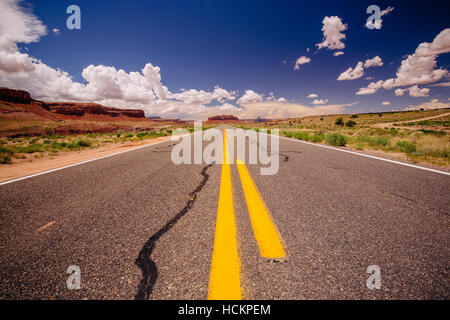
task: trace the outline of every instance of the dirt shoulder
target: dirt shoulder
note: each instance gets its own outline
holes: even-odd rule
[[[93,149],[88,149],[70,152],[62,152],[53,157],[33,158],[31,163],[29,160],[20,161],[9,165],[0,165],[0,182],[11,180],[38,173],[89,160],[121,152],[130,150],[164,141],[169,141],[171,137],[159,137],[153,139],[123,143],[117,143],[109,144]]]

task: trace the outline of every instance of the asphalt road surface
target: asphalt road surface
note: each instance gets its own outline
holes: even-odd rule
[[[248,171],[247,181],[242,180],[236,164],[229,164],[228,175],[221,164],[175,165],[171,160],[171,151],[175,142],[171,141],[0,186],[0,299],[207,299],[218,287],[232,283],[231,279],[214,280],[212,264],[215,258],[217,268],[237,272],[237,285],[242,299],[449,299],[449,240],[450,176],[285,139],[280,139],[280,168],[276,175],[260,175],[260,165],[244,165],[243,169]],[[69,290],[66,283],[69,275],[65,270],[72,265],[79,266],[81,274],[79,290]],[[380,289],[369,289],[365,283],[371,275],[365,271],[372,265],[379,266],[381,283]],[[278,241],[283,245],[279,257],[262,252],[263,242]],[[253,222],[250,209],[259,202],[263,203],[270,221],[259,215]],[[253,201],[243,188],[244,184],[256,186]],[[224,224],[217,225],[219,208],[223,209]],[[273,239],[265,238],[271,228],[276,231]],[[263,228],[256,225],[261,217]],[[238,254],[228,259],[234,251]]]

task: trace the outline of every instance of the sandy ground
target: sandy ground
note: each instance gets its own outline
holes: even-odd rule
[[[160,137],[154,139],[125,143],[110,144],[94,149],[89,149],[73,152],[61,152],[56,156],[51,158],[47,157],[39,158],[32,158],[32,163],[27,160],[17,162],[10,165],[0,165],[0,182],[2,182],[30,175],[65,166],[121,152],[156,143],[162,141],[166,141],[170,140],[170,137]]]
[[[373,124],[372,127],[387,128],[393,128],[391,127],[414,130],[422,129],[422,127],[406,126],[401,126],[399,125],[403,123],[414,122],[422,121],[439,118],[450,115],[450,113],[444,113],[446,114],[442,114],[435,116],[427,117],[423,118],[410,120],[400,121],[385,123],[381,123]],[[441,129],[445,130],[449,129],[443,128]],[[393,125],[396,124],[395,126]]]

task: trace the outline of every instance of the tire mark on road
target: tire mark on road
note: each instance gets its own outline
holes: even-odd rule
[[[157,241],[179,221],[183,216],[187,214],[192,207],[196,199],[198,194],[209,179],[209,174],[206,173],[208,168],[212,166],[215,163],[211,163],[203,168],[201,173],[203,178],[199,185],[189,195],[189,199],[183,209],[177,214],[165,225],[150,237],[139,253],[138,257],[135,261],[135,264],[142,270],[142,279],[138,287],[138,291],[134,298],[137,300],[147,300],[152,293],[155,284],[158,277],[158,270],[157,266],[151,257],[151,255],[155,247]]]

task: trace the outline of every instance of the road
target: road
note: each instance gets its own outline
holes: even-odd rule
[[[239,170],[236,164],[221,164],[175,165],[171,160],[171,151],[175,142],[167,142],[0,186],[0,299],[195,299],[220,298],[220,286],[236,285],[242,299],[449,299],[449,240],[450,176],[287,139],[280,139],[280,168],[276,175],[260,175],[260,165],[243,165]],[[276,230],[272,239],[264,232],[257,237],[257,218],[251,215],[252,205],[260,200],[270,219],[264,230]],[[68,290],[66,269],[72,265],[79,266],[81,273],[81,286],[79,290]],[[381,289],[367,289],[366,282],[370,275],[366,270],[371,264],[380,267]],[[270,257],[271,253],[263,252],[264,241],[278,241],[282,246],[279,257]],[[238,275],[235,280],[220,281],[220,274]],[[253,201],[244,188],[256,187]],[[240,180],[246,169],[249,176]]]

